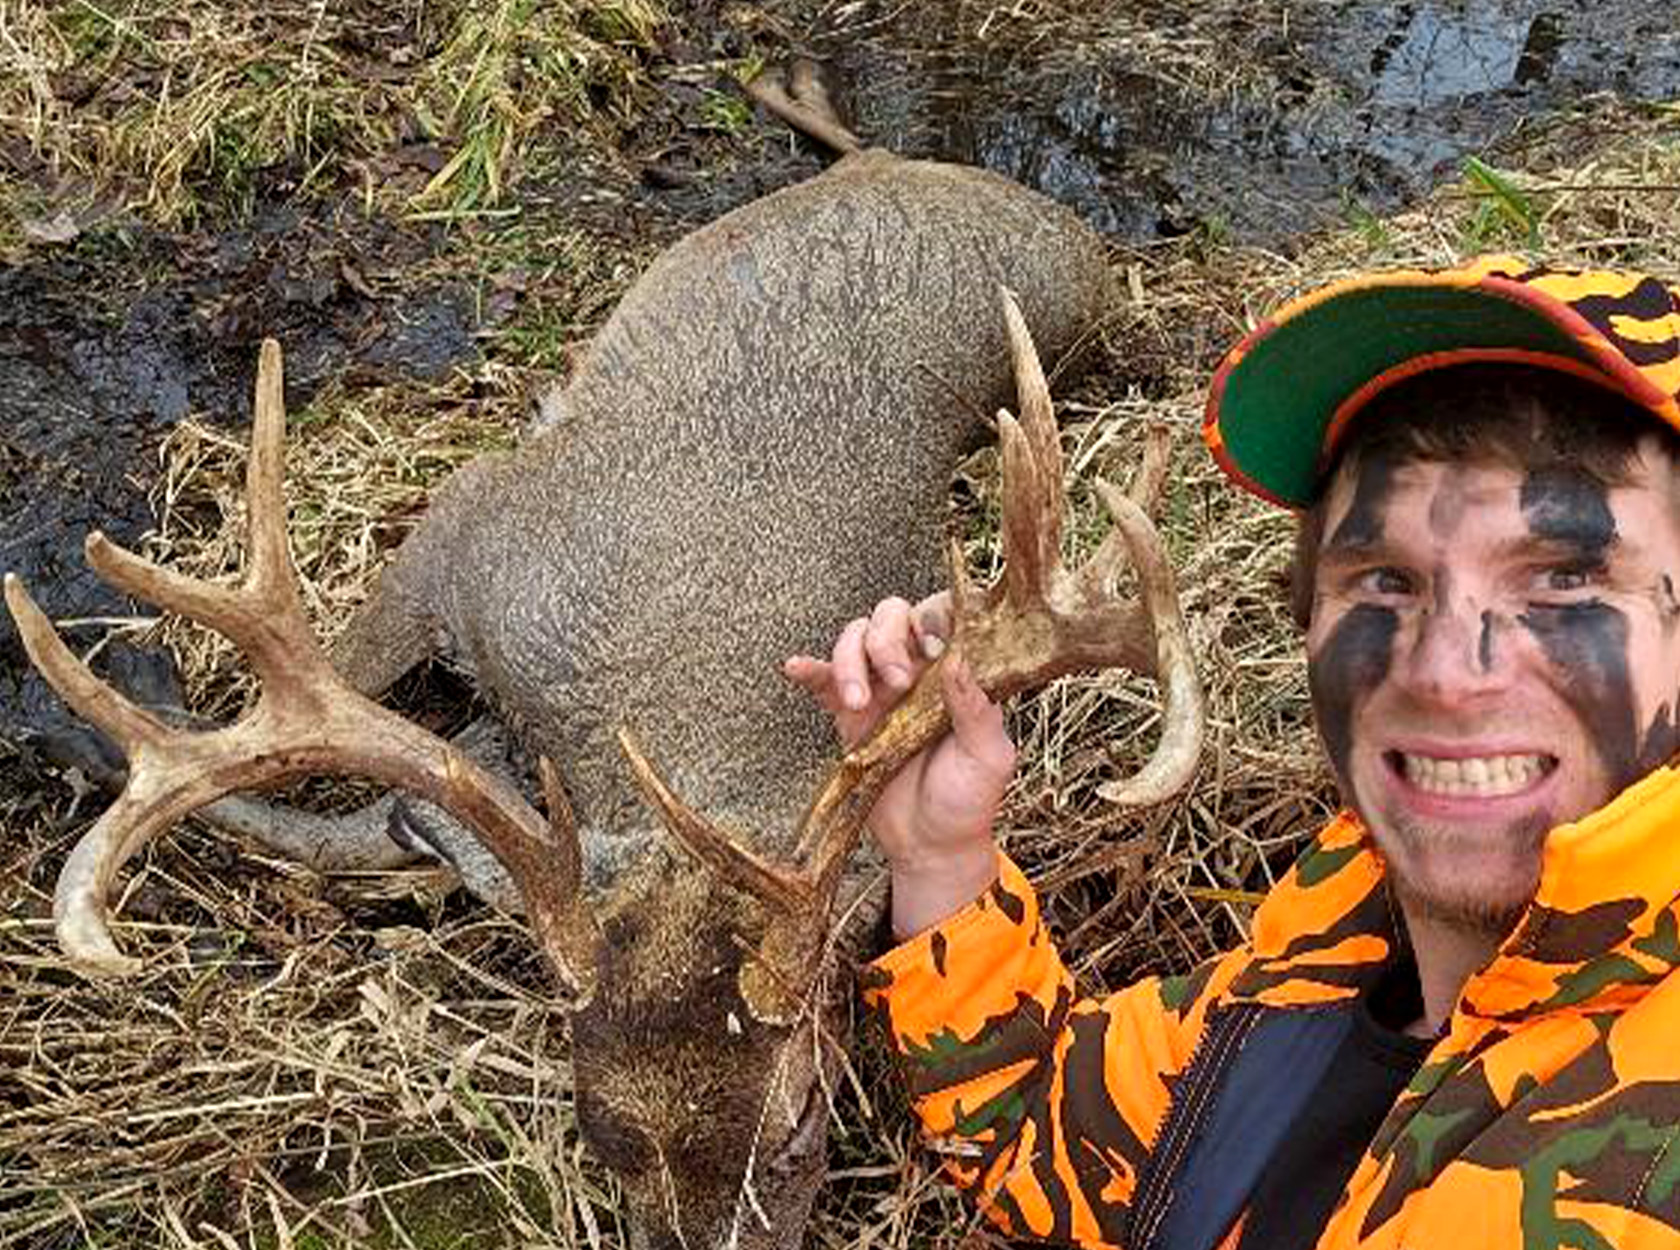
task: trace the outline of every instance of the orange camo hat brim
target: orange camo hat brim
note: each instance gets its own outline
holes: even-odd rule
[[[1539,268],[1513,255],[1482,257],[1460,268],[1383,272],[1330,285],[1295,300],[1258,326],[1227,354],[1213,378],[1202,429],[1214,457],[1237,484],[1269,501],[1299,510],[1314,502],[1325,470],[1353,417],[1384,389],[1417,373],[1461,363],[1493,361],[1534,364],[1574,374],[1614,389],[1680,432],[1680,290],[1639,272]]]

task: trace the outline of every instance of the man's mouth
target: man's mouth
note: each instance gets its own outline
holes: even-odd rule
[[[1390,765],[1412,786],[1427,794],[1484,798],[1502,797],[1523,792],[1558,766],[1556,757],[1538,753],[1443,758],[1397,751],[1387,752]]]

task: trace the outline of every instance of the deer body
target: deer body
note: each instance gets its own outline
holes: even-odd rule
[[[263,351],[251,475],[252,559],[245,589],[197,588],[95,539],[88,555],[106,579],[221,630],[242,647],[263,677],[264,701],[233,729],[185,735],[144,717],[78,665],[13,578],[5,593],[32,656],[76,709],[117,737],[132,760],[128,788],[65,864],[55,906],[61,939],[83,966],[126,968],[105,928],[106,894],[122,860],[184,813],[232,790],[304,771],[356,770],[422,794],[468,824],[512,881],[561,979],[587,1000],[572,1021],[578,1123],[589,1146],[620,1179],[634,1242],[651,1247],[796,1246],[824,1169],[827,1097],[845,992],[820,974],[840,869],[862,829],[861,777],[882,776],[939,730],[937,685],[924,684],[829,783],[837,751],[827,719],[779,671],[785,656],[824,649],[846,619],[886,595],[929,592],[939,577],[949,472],[1021,380],[1023,425],[999,418],[1006,467],[1025,464],[1006,589],[957,638],[986,689],[1004,694],[1073,668],[1127,663],[1195,694],[1170,579],[1143,511],[1114,492],[1109,504],[1149,591],[1145,608],[1107,602],[1119,539],[1048,597],[1034,586],[1056,572],[1061,473],[1048,394],[1026,327],[1054,360],[1095,324],[1109,292],[1102,242],[1069,212],[995,174],[866,151],[699,229],[663,254],[628,292],[522,448],[476,459],[444,484],[325,663],[311,642],[287,564],[280,490],[279,348]],[[366,699],[440,650],[461,665],[525,751],[558,765],[574,815],[549,787],[550,828],[509,788]],[[621,753],[618,730],[630,729],[676,793],[727,830],[683,820]],[[1172,768],[1177,785],[1194,766],[1200,709],[1187,694]],[[842,914],[864,930],[876,914],[840,892]],[[1008,325],[998,314],[998,286],[1017,294]],[[664,821],[705,863],[670,849]]]
[[[759,200],[686,237],[653,263],[592,342],[572,381],[545,403],[540,434],[515,453],[480,458],[445,485],[335,653],[335,663],[362,690],[380,690],[442,637],[527,748],[559,763],[577,813],[591,882],[610,883],[662,834],[621,762],[613,733],[629,726],[694,805],[760,839],[789,835],[835,750],[825,716],[778,671],[785,656],[821,647],[850,615],[890,593],[925,594],[939,578],[949,473],[1010,392],[1009,362],[994,292],[1000,282],[1016,291],[1036,336],[1055,358],[1097,319],[1106,287],[1101,243],[1069,213],[993,174],[869,152],[848,157],[821,176]]]
[[[568,385],[545,403],[538,434],[518,451],[475,461],[442,489],[333,656],[354,686],[377,692],[442,638],[529,751],[552,757],[568,785],[604,936],[597,996],[573,1023],[581,1126],[592,1147],[622,1178],[634,1226],[655,1245],[682,1234],[690,1247],[795,1243],[822,1169],[825,1107],[817,1084],[823,1049],[809,1030],[758,1024],[731,988],[763,917],[670,845],[621,758],[613,733],[631,727],[685,798],[771,855],[787,853],[800,816],[836,755],[827,717],[779,672],[785,656],[821,649],[850,616],[888,594],[924,594],[938,585],[951,468],[1013,391],[1008,350],[996,303],[999,283],[1015,291],[1038,341],[1056,358],[1097,321],[1108,289],[1101,241],[1069,212],[993,174],[868,151],[847,157],[823,175],[745,206],[680,241],[651,265],[597,335]]]

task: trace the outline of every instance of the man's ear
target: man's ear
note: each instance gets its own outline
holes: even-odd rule
[[[1304,634],[1309,629],[1315,596],[1315,582],[1319,548],[1322,541],[1326,508],[1325,494],[1298,518],[1293,553],[1289,570],[1289,605],[1291,617]]]

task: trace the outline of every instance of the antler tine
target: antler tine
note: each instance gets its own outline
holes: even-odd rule
[[[581,897],[581,853],[571,815],[551,764],[541,763],[551,817],[547,824],[510,785],[479,767],[455,747],[360,695],[333,673],[312,636],[300,605],[285,539],[281,493],[283,425],[279,348],[266,342],[259,371],[256,441],[249,478],[254,549],[245,585],[235,590],[186,579],[95,537],[88,544],[96,568],[122,589],[220,630],[245,648],[264,675],[262,694],[254,711],[230,727],[202,734],[171,729],[132,706],[72,655],[17,579],[7,576],[4,595],[33,661],[73,708],[115,736],[130,758],[125,790],[73,849],[59,878],[53,905],[60,941],[73,964],[91,973],[131,973],[139,963],[119,952],[109,933],[107,897],[116,871],[146,842],[204,804],[240,789],[308,774],[363,775],[414,792],[470,824],[520,887],[531,923],[566,989],[581,1004],[593,990],[599,937]]]
[[[246,582],[253,594],[277,607],[284,603],[301,621],[303,613],[286,531],[283,489],[285,416],[283,370],[280,346],[269,338],[261,344],[254,395],[253,442],[247,469],[247,489],[250,541]]]
[[[1205,706],[1178,600],[1174,575],[1159,535],[1145,511],[1129,497],[1107,483],[1098,482],[1097,489],[1127,547],[1138,576],[1147,618],[1152,623],[1155,640],[1155,673],[1163,695],[1163,729],[1155,751],[1142,770],[1123,781],[1104,784],[1097,793],[1106,800],[1140,807],[1164,801],[1188,783],[1196,768],[1205,727]]]
[[[245,578],[238,587],[219,586],[189,578],[134,554],[97,531],[89,535],[85,549],[90,564],[101,577],[127,593],[174,610],[216,630],[238,645],[266,684],[304,685],[316,682],[329,665],[308,626],[299,595],[285,530],[283,491],[283,371],[279,344],[266,339],[261,348],[255,394],[252,448],[247,467],[247,493],[250,539]]]
[[[1005,596],[1014,604],[1025,605],[1045,584],[1059,558],[1062,525],[1060,506],[1062,459],[1047,381],[1018,303],[1006,287],[999,290],[1008,336],[1021,411],[1020,421],[1000,410],[997,421],[1003,479],[1022,506],[1004,510],[1001,533],[1005,564],[1003,580]]]
[[[557,880],[560,890],[565,897],[576,897],[582,890],[583,864],[581,843],[577,833],[574,813],[557,767],[547,755],[538,758],[538,773],[556,856],[547,869]]]
[[[705,819],[678,798],[640,748],[634,735],[622,727],[617,734],[621,751],[630,765],[642,794],[656,810],[673,836],[721,879],[742,889],[785,917],[807,914],[812,904],[811,886],[799,874],[776,868],[713,823]]]
[[[1153,516],[1164,490],[1171,457],[1172,431],[1164,422],[1152,421],[1146,431],[1139,464],[1126,495],[1147,515]]]
[[[135,755],[143,745],[158,743],[170,732],[162,722],[139,708],[98,678],[68,647],[17,576],[8,572],[4,579],[4,597],[29,658],[75,713],[109,734],[129,757]]]

